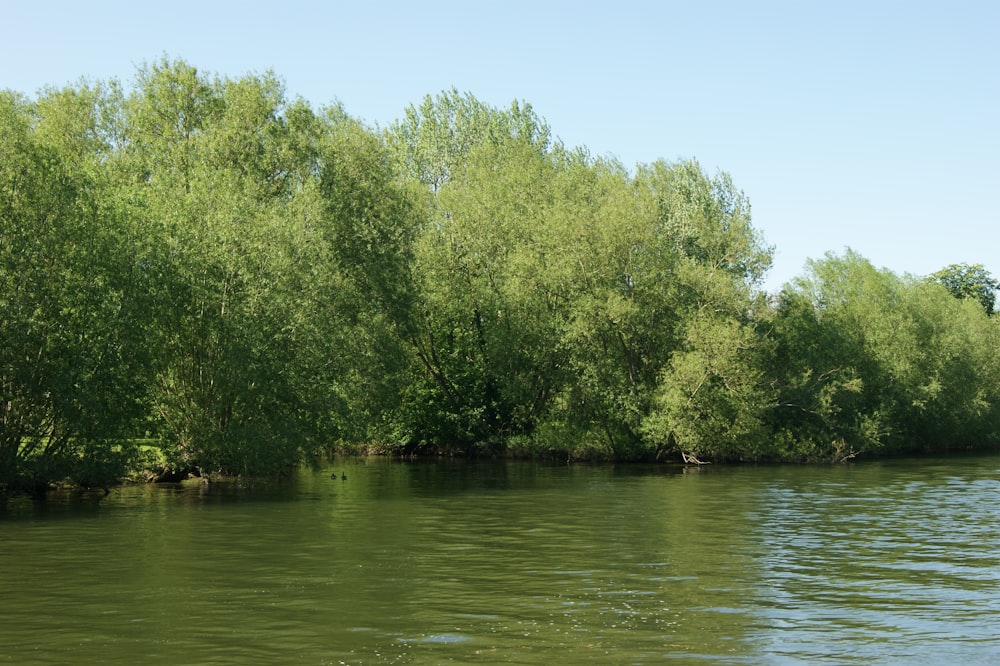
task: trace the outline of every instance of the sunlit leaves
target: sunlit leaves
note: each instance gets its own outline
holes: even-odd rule
[[[435,190],[439,189],[466,166],[471,151],[483,145],[498,146],[513,142],[531,145],[540,152],[545,152],[551,140],[549,128],[534,112],[529,104],[514,102],[505,110],[493,108],[470,95],[452,89],[435,96],[426,96],[419,106],[411,105],[405,110],[404,118],[392,125],[387,134],[387,142],[397,161],[408,175]]]
[[[648,435],[675,448],[683,453],[709,459],[758,459],[764,454],[762,407],[768,399],[763,374],[759,365],[757,347],[760,343],[753,330],[732,319],[698,316],[687,324],[682,348],[673,353],[663,373],[656,394],[656,408],[643,424]]]
[[[314,111],[304,100],[287,101],[282,82],[270,72],[227,78],[204,74],[186,62],[163,59],[141,67],[128,93],[114,81],[47,90],[34,102],[7,92],[0,97],[0,446],[5,484],[33,465],[35,479],[100,477],[132,455],[122,436],[156,436],[176,468],[245,475],[281,471],[332,445],[374,445],[383,450],[635,459],[693,457],[706,460],[843,459],[860,453],[994,444],[1000,431],[1000,331],[991,316],[996,281],[979,266],[953,265],[926,280],[896,277],[850,252],[817,260],[773,302],[759,290],[772,254],[751,222],[749,201],[726,174],[707,175],[694,160],[639,165],[633,174],[616,161],[564,148],[527,103],[497,108],[454,90],[427,97],[386,130],[374,131],[336,106]]]
[[[125,110],[131,149],[121,156],[135,177],[124,180],[122,196],[143,202],[141,211],[161,250],[154,260],[161,275],[156,343],[163,353],[157,388],[156,412],[163,425],[163,434],[176,444],[176,464],[229,473],[259,473],[280,470],[297,461],[315,424],[309,383],[299,379],[309,333],[315,328],[301,325],[301,308],[311,305],[296,289],[314,281],[301,278],[317,254],[302,247],[321,214],[309,205],[292,205],[299,196],[316,206],[317,200],[304,185],[303,176],[316,171],[315,153],[299,145],[288,149],[291,133],[284,118],[283,86],[272,76],[249,76],[236,80],[209,79],[184,62],[159,62],[142,70]],[[308,145],[315,133],[309,117],[298,110],[294,115]]]
[[[780,437],[806,457],[828,457],[837,442],[844,442],[855,452],[985,446],[996,438],[997,400],[996,326],[977,302],[956,300],[936,284],[878,270],[854,252],[841,256],[828,255],[824,260],[812,262],[808,274],[794,283],[784,295],[773,324],[778,366],[774,369],[780,397],[772,415]]]
[[[102,204],[103,183],[91,167],[100,142],[99,93],[84,89],[79,93],[52,90],[35,105],[8,95],[0,95],[0,302],[0,485],[31,487],[64,478],[80,478],[79,458],[107,453],[110,440],[123,434],[141,414],[149,358],[142,343],[144,324],[132,274],[135,267],[131,240],[111,207]],[[108,465],[89,468],[86,481],[107,483],[123,470],[114,462],[128,459],[125,454],[107,457]]]

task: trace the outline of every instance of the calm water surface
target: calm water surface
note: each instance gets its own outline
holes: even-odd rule
[[[1000,456],[965,456],[816,467],[707,467],[683,470],[658,467],[549,466],[531,463],[403,463],[380,460],[336,462],[329,470],[304,470],[290,482],[255,485],[121,487],[105,497],[69,493],[38,502],[16,497],[0,505],[0,664],[284,664],[593,663],[597,664],[1000,663]]]

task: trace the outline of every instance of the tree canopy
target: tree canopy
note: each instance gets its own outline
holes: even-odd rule
[[[980,303],[988,315],[992,315],[994,311],[996,292],[1000,287],[1000,283],[980,264],[969,265],[964,263],[950,265],[932,274],[931,279],[945,286],[954,297],[961,299],[974,299]]]
[[[155,467],[158,474],[269,474],[338,447],[376,451],[634,460],[835,460],[870,453],[995,446],[1000,435],[1000,356],[993,310],[997,283],[981,265],[954,264],[923,280],[881,271],[853,252],[817,259],[778,295],[760,289],[773,253],[753,226],[748,198],[725,173],[707,174],[696,160],[658,161],[634,169],[562,144],[527,102],[497,109],[453,88],[407,108],[400,120],[381,130],[369,128],[337,106],[315,109],[303,100],[289,100],[274,73],[218,78],[180,60],[162,59],[140,67],[132,84],[84,83],[44,91],[34,100],[10,91],[0,94],[0,475],[2,489],[34,489],[59,480],[105,486],[130,468]]]

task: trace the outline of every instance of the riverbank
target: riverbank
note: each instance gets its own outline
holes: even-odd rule
[[[690,455],[650,456],[643,459],[618,460],[608,457],[588,457],[561,451],[530,455],[522,451],[508,451],[501,454],[472,453],[461,449],[403,453],[380,446],[331,447],[322,455],[311,456],[301,462],[307,468],[323,468],[333,459],[362,463],[369,460],[430,464],[438,462],[479,464],[493,462],[533,462],[546,464],[640,466],[653,466],[665,468],[746,467],[778,467],[784,465],[840,465],[864,462],[942,458],[953,459],[958,464],[965,457],[993,454],[1000,451],[997,446],[964,448],[939,451],[913,451],[858,455],[824,460],[702,461]],[[147,465],[135,467],[115,478],[105,478],[99,483],[81,483],[68,479],[10,489],[0,488],[0,496],[14,496],[23,495],[40,497],[51,491],[72,491],[108,493],[113,488],[125,486],[186,483],[201,484],[265,481],[286,478],[295,474],[300,465],[276,471],[272,474],[243,476],[213,472],[191,466],[172,465],[161,448],[149,440],[141,440],[142,459]]]

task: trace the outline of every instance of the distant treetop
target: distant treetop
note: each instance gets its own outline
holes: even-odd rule
[[[971,264],[960,263],[950,265],[932,274],[929,278],[944,285],[955,297],[960,299],[971,298],[977,300],[983,307],[988,315],[992,315],[994,311],[996,291],[1000,288],[1000,283],[980,264]]]

